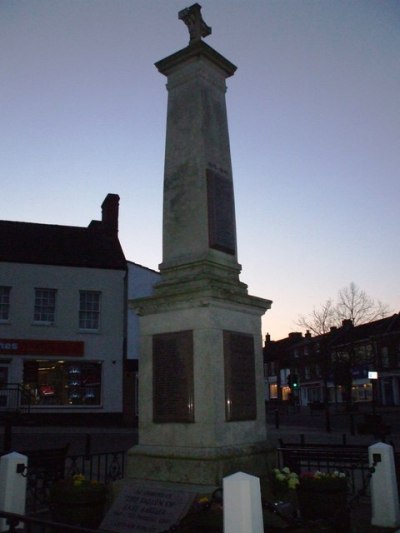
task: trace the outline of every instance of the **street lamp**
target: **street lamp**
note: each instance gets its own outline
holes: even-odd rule
[[[378,372],[376,371],[369,371],[368,374],[368,378],[369,378],[372,385],[372,410],[374,416],[376,413],[376,386],[378,378]]]

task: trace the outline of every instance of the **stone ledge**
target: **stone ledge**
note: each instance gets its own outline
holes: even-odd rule
[[[224,477],[239,471],[245,472],[258,477],[265,477],[268,469],[268,456],[272,451],[267,442],[246,446],[203,449],[191,448],[174,448],[159,446],[135,446],[128,452],[127,475],[128,479],[145,479],[153,481],[160,481],[167,480],[173,483],[182,483],[203,486],[220,486]]]

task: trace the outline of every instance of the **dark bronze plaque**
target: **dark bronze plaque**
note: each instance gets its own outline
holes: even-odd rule
[[[194,390],[193,367],[193,335],[192,330],[172,333],[154,335],[153,340],[153,421],[159,423],[194,422]]]
[[[209,238],[209,247],[234,255],[236,251],[235,214],[234,207],[234,198],[232,181],[210,169],[207,169],[208,218]]]
[[[224,350],[225,384],[226,421],[237,421],[252,420],[256,419],[257,414],[256,395],[254,340],[252,335],[232,332],[224,331]]]

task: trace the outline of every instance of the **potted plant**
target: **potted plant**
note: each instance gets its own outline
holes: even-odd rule
[[[298,474],[292,471],[287,467],[280,469],[276,468],[272,470],[272,474],[270,478],[272,492],[275,497],[280,500],[285,500],[289,499],[292,500],[296,489],[299,484],[299,478]]]
[[[107,489],[105,485],[99,482],[86,480],[82,474],[77,474],[70,478],[59,481],[52,486],[50,493],[50,506],[52,514],[52,520],[58,522],[96,529],[103,519],[107,495]]]
[[[328,520],[337,523],[339,519],[342,524],[348,521],[347,500],[347,487],[348,481],[346,475],[342,472],[337,471],[327,472],[315,471],[317,472],[305,472],[300,475],[297,490],[298,500],[300,513],[303,519],[308,520]]]

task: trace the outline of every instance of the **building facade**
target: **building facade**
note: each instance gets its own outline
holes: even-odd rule
[[[0,221],[0,383],[23,384],[25,390],[29,392],[30,412],[41,416],[43,420],[50,415],[70,415],[69,420],[77,420],[84,415],[107,417],[123,416],[123,381],[127,331],[126,323],[127,275],[126,261],[118,239],[118,222],[119,196],[110,193],[102,203],[102,221],[92,221],[87,228],[4,221]],[[0,394],[0,408],[7,408],[8,395]]]
[[[267,402],[286,402],[302,405],[332,403],[376,402],[381,405],[400,405],[400,314],[395,314],[389,317],[354,327],[351,321],[344,320],[341,327],[331,329],[329,333],[313,337],[308,331],[305,335],[298,332],[290,333],[287,338],[272,342],[267,334],[264,349],[264,361]]]
[[[127,425],[137,425],[138,421],[138,384],[139,362],[140,349],[139,316],[128,304],[127,309],[127,351],[124,363],[124,420]],[[131,261],[127,261],[128,283],[127,293],[128,297],[128,301],[137,298],[152,296],[154,285],[160,281],[160,274],[153,270],[135,263]]]

